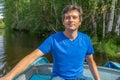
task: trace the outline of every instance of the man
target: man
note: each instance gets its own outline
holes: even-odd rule
[[[64,27],[65,25],[65,30],[62,32],[58,32],[54,34],[53,34],[46,39],[39,47],[30,54],[21,60],[9,73],[2,78],[0,80],[12,80],[12,78],[24,70],[33,62],[38,58],[48,53],[51,53],[53,57],[53,70],[51,80],[92,80],[88,78],[84,76],[83,75],[83,67],[85,59],[88,63],[91,71],[93,75],[95,80],[100,80],[100,79],[95,61],[94,62],[93,55],[94,51],[92,46],[90,38],[87,35],[80,32],[78,32],[78,29],[81,24],[82,20],[82,9],[79,7],[75,5],[69,5],[63,9],[62,16],[62,20]]]

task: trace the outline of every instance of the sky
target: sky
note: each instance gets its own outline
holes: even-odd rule
[[[1,12],[3,11],[1,11],[3,7],[4,6],[0,5],[0,18],[3,18],[2,14],[3,15]]]

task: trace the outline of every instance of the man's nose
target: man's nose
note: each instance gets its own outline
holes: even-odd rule
[[[72,21],[74,21],[74,18],[71,16],[69,20]]]

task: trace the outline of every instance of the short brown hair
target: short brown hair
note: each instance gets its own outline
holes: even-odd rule
[[[82,9],[80,6],[74,5],[68,5],[63,9],[62,14],[62,22],[64,20],[65,16],[66,13],[72,10],[77,10],[79,13],[79,17],[81,22],[82,20],[82,12],[83,14]]]

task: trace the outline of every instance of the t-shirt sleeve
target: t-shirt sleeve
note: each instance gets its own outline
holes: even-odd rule
[[[94,54],[94,50],[90,37],[87,38],[88,49],[86,54],[88,55],[93,54]]]
[[[45,54],[49,53],[51,50],[52,41],[52,37],[51,36],[47,38],[38,48],[40,50]]]

